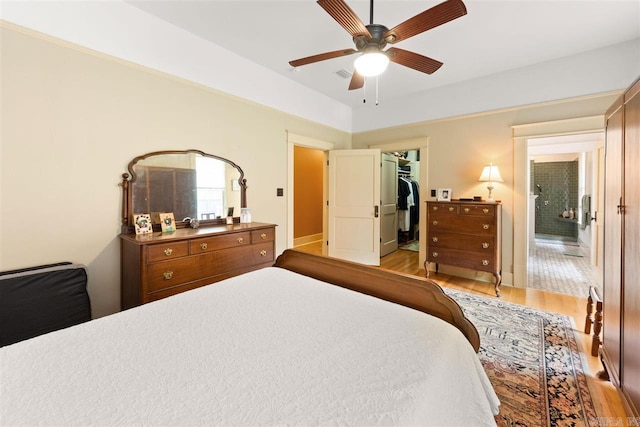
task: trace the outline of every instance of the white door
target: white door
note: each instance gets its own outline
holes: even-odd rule
[[[381,183],[381,219],[381,239],[380,256],[382,257],[397,250],[398,248],[398,214],[397,210],[398,186],[398,157],[384,153],[382,154]]]
[[[340,150],[330,151],[329,156],[328,256],[371,265],[380,265],[380,188],[381,178],[380,149],[363,149],[361,150]]]

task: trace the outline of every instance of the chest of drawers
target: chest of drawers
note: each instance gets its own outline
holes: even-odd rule
[[[501,281],[502,266],[501,241],[501,204],[485,202],[427,202],[427,233],[425,269],[428,277],[429,273],[428,267],[429,263],[435,263],[438,272],[438,263],[492,273],[496,280],[495,287],[496,295],[499,296],[499,288]]]
[[[242,224],[236,223],[232,225],[224,225],[194,229],[189,228],[179,229],[171,233],[155,233],[144,235],[121,234],[121,306],[123,310],[215,282],[250,271],[273,265],[275,249],[275,224],[253,223]]]

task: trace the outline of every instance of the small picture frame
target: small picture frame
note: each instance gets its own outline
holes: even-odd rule
[[[437,191],[437,201],[445,201],[450,202],[451,200],[452,193],[452,189],[448,188],[439,188]]]
[[[161,226],[162,232],[172,232],[176,230],[174,215],[172,212],[170,213],[160,213],[159,215],[159,219]]]
[[[134,214],[134,221],[135,231],[136,235],[144,234],[148,234],[153,232],[152,223],[150,214],[142,213],[144,214]]]
[[[251,212],[249,208],[241,208],[240,223],[251,223],[252,221],[251,216]]]

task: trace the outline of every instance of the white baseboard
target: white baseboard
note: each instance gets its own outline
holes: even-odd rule
[[[318,233],[316,234],[294,238],[294,247],[303,245],[315,242],[320,241],[323,239],[323,233]]]

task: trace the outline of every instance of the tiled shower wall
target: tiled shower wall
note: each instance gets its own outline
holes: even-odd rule
[[[561,218],[563,211],[573,208],[577,215],[579,197],[578,193],[579,183],[578,172],[579,174],[578,160],[569,162],[555,162],[531,163],[531,191],[540,197],[536,198],[535,233],[571,237],[577,240],[578,234],[578,225],[576,220],[571,221]]]

